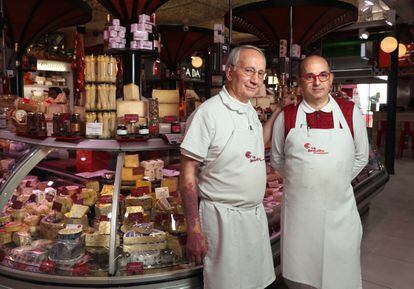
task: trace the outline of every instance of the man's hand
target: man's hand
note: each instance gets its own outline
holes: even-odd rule
[[[203,260],[207,252],[208,248],[207,240],[206,239],[204,235],[201,231],[195,231],[191,232],[187,232],[187,250],[188,258],[190,262],[195,262],[196,265],[200,265],[203,264]]]

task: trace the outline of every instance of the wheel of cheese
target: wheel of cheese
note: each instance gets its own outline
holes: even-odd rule
[[[39,231],[43,238],[50,239],[56,239],[58,235],[59,230],[63,229],[65,225],[63,222],[58,221],[53,218],[47,216],[43,218],[42,218],[40,222],[40,226]]]

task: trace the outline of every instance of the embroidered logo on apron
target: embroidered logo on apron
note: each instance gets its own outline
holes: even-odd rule
[[[307,151],[308,153],[317,154],[327,154],[330,153],[322,149],[318,149],[310,144],[311,143],[306,143],[305,142],[304,147]]]
[[[245,153],[245,157],[250,160],[250,163],[258,161],[264,161],[264,159],[253,155],[252,154],[250,151],[248,151]]]

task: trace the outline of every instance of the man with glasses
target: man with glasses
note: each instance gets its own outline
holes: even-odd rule
[[[249,100],[258,93],[265,77],[266,62],[262,51],[252,46],[240,46],[231,50],[226,68],[226,83],[220,93],[205,102],[192,114],[187,123],[187,131],[181,147],[182,151],[181,192],[187,223],[187,244],[188,258],[198,264],[204,264],[204,289],[241,289],[264,288],[274,281],[275,276],[269,238],[267,218],[262,204],[266,183],[266,174],[264,150],[264,143],[271,138],[272,125],[280,109],[273,113],[268,122],[262,127],[255,110]]]
[[[282,231],[282,273],[290,288],[347,289],[362,289],[360,263],[360,247],[362,228],[351,183],[367,163],[369,148],[365,122],[357,107],[351,101],[332,98],[329,94],[333,80],[333,75],[326,60],[319,56],[311,56],[304,59],[300,67],[300,88],[302,92],[303,100],[298,106],[289,106],[279,115],[274,124],[273,132],[271,165],[285,177],[281,227]]]

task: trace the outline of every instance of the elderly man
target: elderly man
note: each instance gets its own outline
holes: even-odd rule
[[[264,288],[274,281],[275,276],[269,239],[267,219],[262,203],[265,191],[266,177],[264,155],[264,140],[270,140],[272,125],[279,111],[275,112],[263,128],[249,99],[258,93],[265,77],[266,62],[262,51],[253,46],[240,46],[231,51],[226,68],[226,83],[221,92],[204,103],[196,110],[188,122],[186,135],[181,146],[182,154],[181,191],[187,222],[187,247],[190,259],[199,264],[204,263],[204,289],[243,289]]]
[[[360,247],[362,228],[351,183],[352,179],[360,172],[367,163],[369,147],[365,123],[357,107],[350,101],[333,99],[329,94],[333,79],[333,75],[326,60],[319,56],[311,56],[304,59],[300,68],[300,84],[303,100],[298,106],[289,106],[279,115],[274,124],[273,132],[271,165],[285,176],[284,195],[282,207],[282,274],[291,284],[290,288],[349,289],[362,289],[360,265]]]

